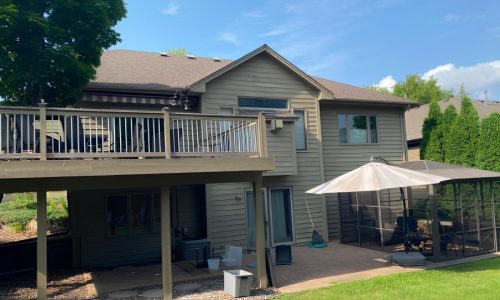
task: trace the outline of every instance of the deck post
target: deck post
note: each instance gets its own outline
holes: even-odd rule
[[[265,116],[261,113],[263,112],[259,112],[258,119],[258,131],[259,149],[260,157],[268,157],[267,147],[266,130],[266,123]]]
[[[254,179],[253,185],[255,220],[255,233],[256,255],[256,275],[258,288],[267,288],[268,286],[266,267],[265,256],[265,233],[264,214],[263,216],[264,208],[264,204],[262,194],[262,173]]]
[[[46,234],[47,226],[47,192],[44,190],[40,190],[36,193],[37,201],[37,268],[36,276],[37,288],[37,299],[42,300],[47,299],[47,238]]]
[[[162,264],[162,278],[163,296],[163,300],[172,299],[172,280],[171,247],[171,237],[170,214],[170,186],[165,186],[161,188],[161,242]]]
[[[170,135],[170,119],[169,112],[168,108],[163,108],[164,124],[164,138],[165,152],[165,156],[166,160],[171,158],[171,154]]]
[[[441,256],[441,240],[439,232],[439,221],[437,207],[436,198],[435,196],[434,185],[429,185],[429,198],[431,202],[431,206],[432,228],[432,249],[433,257],[439,259]]]
[[[39,140],[40,156],[40,160],[47,160],[47,131],[46,112],[47,104],[45,103],[40,103],[38,104],[39,110],[39,119],[40,123]]]

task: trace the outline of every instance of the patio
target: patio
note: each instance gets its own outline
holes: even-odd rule
[[[463,262],[458,260],[452,262],[438,263],[428,262],[426,267],[403,267],[389,264],[386,259],[389,253],[375,250],[342,244],[336,241],[330,241],[327,248],[313,249],[302,246],[293,246],[292,251],[293,263],[289,265],[282,265],[274,266],[275,275],[279,292],[286,293],[327,286],[336,281],[346,281],[371,278],[375,276],[414,271]],[[123,267],[110,270],[97,271],[89,274],[97,295],[105,295],[115,291],[128,290],[148,287],[161,288],[161,264],[152,264],[151,265]],[[188,262],[173,263],[172,269],[174,288],[178,285],[188,282],[215,279],[223,278],[223,272],[210,273],[203,269],[198,269]],[[255,255],[244,255],[244,269],[250,272],[255,272],[255,268],[248,268],[247,264],[255,261]],[[477,256],[471,259],[479,259],[500,254],[496,253],[483,256]]]

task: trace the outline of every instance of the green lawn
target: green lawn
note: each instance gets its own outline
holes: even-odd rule
[[[500,257],[463,264],[447,268],[381,276],[370,279],[341,283],[335,283],[330,287],[306,291],[298,293],[281,295],[276,298],[280,300],[297,299],[413,299],[423,300],[428,299],[500,299]]]

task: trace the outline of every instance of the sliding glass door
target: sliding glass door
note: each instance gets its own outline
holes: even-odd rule
[[[272,243],[274,245],[293,243],[294,239],[293,227],[292,206],[291,188],[269,188],[269,199],[270,205],[267,206],[270,208],[270,215]]]
[[[264,213],[266,226],[266,246],[273,246],[283,244],[291,244],[294,240],[292,209],[292,203],[291,188],[285,187],[287,188],[269,188],[267,192],[264,188],[262,192],[265,205],[265,209]],[[246,193],[247,221],[247,231],[248,249],[255,250],[255,217],[254,196],[253,191],[249,190]],[[272,236],[269,241],[268,236]]]

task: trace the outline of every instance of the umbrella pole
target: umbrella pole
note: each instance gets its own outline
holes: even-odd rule
[[[383,228],[381,209],[380,192],[379,189],[376,193],[377,195],[378,213],[379,220],[380,234],[380,239],[382,250],[384,247]]]

